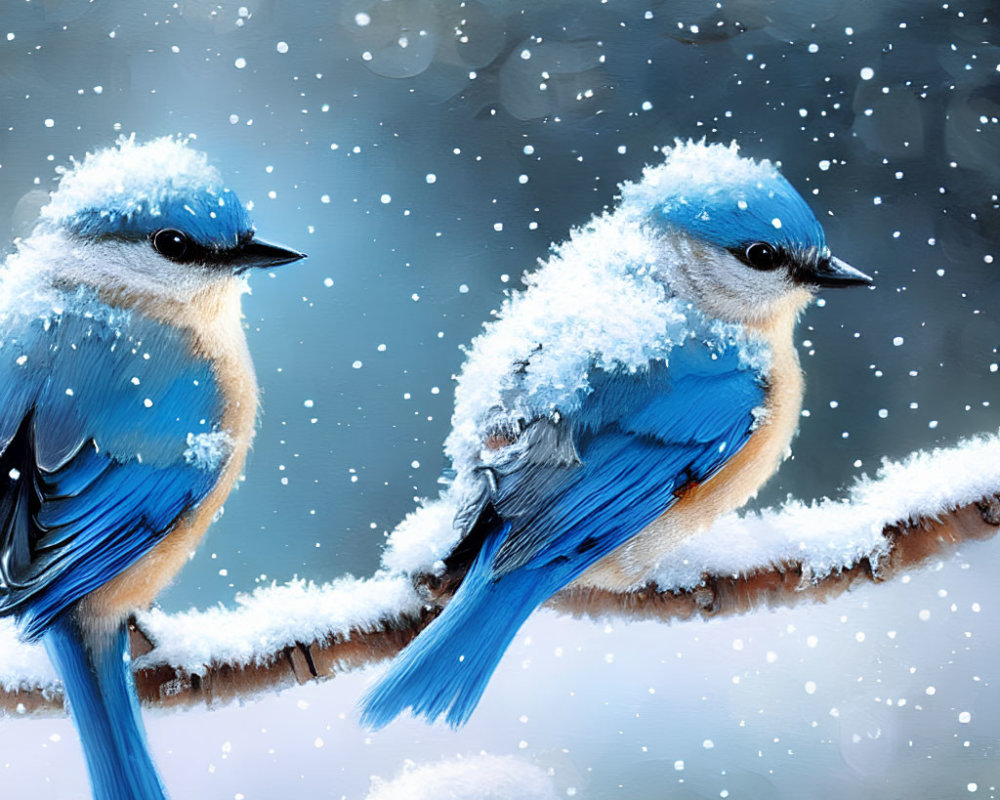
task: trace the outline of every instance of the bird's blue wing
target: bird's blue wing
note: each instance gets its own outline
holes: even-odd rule
[[[719,350],[691,341],[672,350],[669,364],[656,360],[641,372],[595,370],[591,373],[589,390],[573,413],[527,422],[518,440],[499,453],[495,464],[481,469],[489,487],[485,499],[507,530],[492,565],[495,578],[520,568],[562,564],[576,574],[628,540],[670,507],[686,486],[707,480],[747,443],[755,427],[755,411],[765,400],[761,374],[744,363],[736,346]]]
[[[8,321],[0,339],[0,614],[17,614],[27,638],[38,637],[58,613],[135,562],[167,533],[179,516],[199,503],[212,489],[229,456],[225,431],[219,431],[222,403],[209,363],[192,355],[183,335],[135,313],[118,312],[92,301],[89,305],[75,298],[84,308],[21,321]]]
[[[362,722],[381,728],[407,707],[431,720],[443,713],[454,727],[468,720],[511,639],[533,609],[669,509],[685,486],[709,479],[749,440],[755,425],[754,409],[763,404],[765,391],[761,374],[744,361],[737,346],[713,347],[692,339],[670,351],[668,364],[655,360],[638,372],[591,370],[588,388],[551,416],[522,422],[518,436],[507,419],[486,434],[487,451],[479,468],[483,491],[472,490],[455,522],[465,527],[465,536],[445,562],[454,572],[465,570],[461,585],[441,615],[407,647],[363,700]]]

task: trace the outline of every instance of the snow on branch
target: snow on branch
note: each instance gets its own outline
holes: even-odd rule
[[[883,582],[901,572],[949,555],[964,542],[994,536],[1000,523],[1000,435],[972,439],[954,448],[915,453],[901,462],[886,462],[874,479],[862,478],[839,500],[824,500],[807,505],[793,500],[779,509],[722,518],[714,527],[683,542],[666,564],[651,572],[644,584],[627,593],[613,593],[578,581],[549,601],[553,608],[577,615],[669,620],[745,613],[756,608],[791,605],[805,600],[822,602],[862,582]],[[170,614],[155,609],[140,614],[131,627],[136,684],[144,703],[162,706],[217,705],[258,692],[327,677],[391,657],[437,615],[462,578],[446,573],[443,561],[457,540],[451,521],[454,512],[447,493],[410,514],[394,532],[380,572],[368,580],[346,577],[325,585],[297,581],[236,596],[234,607]],[[20,643],[9,619],[0,621],[0,709],[15,714],[62,713],[62,690],[41,648]]]

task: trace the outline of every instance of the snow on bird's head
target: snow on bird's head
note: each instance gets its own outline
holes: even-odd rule
[[[641,182],[622,184],[622,207],[652,219],[654,223],[676,228],[722,248],[744,247],[752,242],[768,242],[795,251],[814,250],[822,252],[826,246],[822,227],[805,201],[768,159],[757,161],[739,155],[739,145],[706,144],[704,139],[698,142],[676,140],[673,147],[663,147],[664,164],[645,168]]]
[[[41,224],[51,228],[62,228],[85,237],[115,237],[138,240],[166,227],[180,230],[205,247],[231,248],[253,231],[249,215],[232,191],[224,187],[220,173],[208,161],[204,154],[189,147],[187,139],[164,137],[137,144],[133,137],[120,137],[115,146],[87,154],[83,161],[63,170],[59,185],[41,212]]]

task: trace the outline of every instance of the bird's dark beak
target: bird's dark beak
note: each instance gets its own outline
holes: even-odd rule
[[[232,252],[230,262],[235,272],[241,272],[253,268],[267,268],[281,266],[305,258],[305,254],[295,250],[259,239],[253,238]]]
[[[803,282],[820,287],[837,288],[862,285],[873,285],[874,281],[871,277],[841,260],[831,256],[826,258],[821,258],[814,264],[799,270],[799,279]]]

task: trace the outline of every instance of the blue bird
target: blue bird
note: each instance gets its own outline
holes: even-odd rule
[[[618,206],[575,231],[526,282],[528,289],[505,300],[498,318],[473,342],[458,382],[452,431],[445,445],[455,473],[445,499],[457,507],[448,572],[465,576],[444,611],[399,655],[362,701],[362,723],[381,728],[407,708],[431,721],[443,714],[454,728],[467,721],[516,631],[539,604],[573,581],[621,592],[640,587],[680,540],[746,502],[773,473],[788,450],[800,412],[804,384],[793,341],[794,324],[818,288],[871,284],[871,278],[830,254],[822,228],[806,203],[770,162],[740,157],[736,146],[677,141],[659,166],[647,167],[640,182],[623,184]]]
[[[240,302],[247,269],[290,263],[304,255],[257,239],[247,212],[204,156],[179,140],[164,137],[141,145],[123,137],[116,146],[90,155],[63,173],[32,234],[21,242],[0,271],[0,615],[13,615],[26,641],[42,641],[61,679],[82,742],[94,796],[100,800],[152,800],[166,796],[147,747],[131,670],[126,619],[131,611],[148,605],[187,560],[240,474],[255,427],[258,402],[256,381],[242,326]]]

